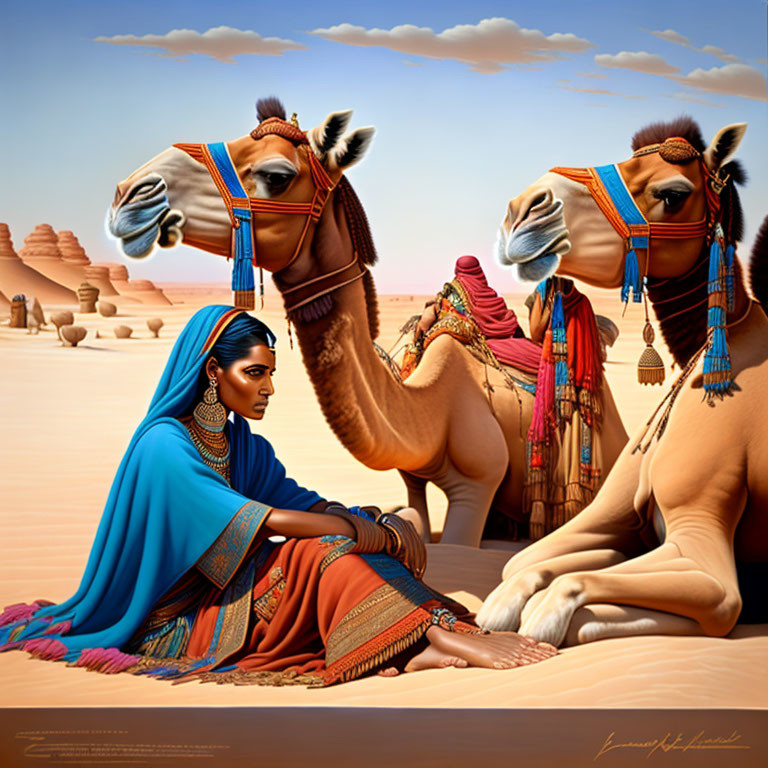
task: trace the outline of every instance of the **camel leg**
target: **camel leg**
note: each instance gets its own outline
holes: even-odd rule
[[[571,620],[565,639],[565,645],[572,646],[602,639],[643,635],[701,635],[701,627],[696,621],[678,615],[630,606],[603,604],[591,604],[578,609]]]
[[[634,499],[638,486],[642,454],[633,454],[628,447],[619,458],[594,500],[576,516],[561,527],[517,553],[507,562],[501,577],[506,580],[533,567],[539,567],[546,561],[573,553],[603,550],[610,550],[623,552],[631,556],[643,551],[644,546],[637,530],[639,519],[634,507]]]
[[[728,634],[741,610],[734,568],[729,575],[717,569],[719,579],[707,572],[700,563],[711,562],[706,546],[696,549],[689,540],[687,549],[693,554],[685,557],[676,543],[669,541],[646,555],[597,571],[577,572],[558,577],[537,598],[535,607],[524,613],[519,633],[557,645],[563,642],[575,612],[588,603],[614,603],[665,612],[691,619],[699,624],[701,633],[717,636]]]
[[[412,510],[405,517],[412,522],[423,541],[428,544],[431,539],[431,528],[429,519],[426,492],[427,480],[404,471],[400,470],[400,474],[406,486],[408,499],[408,505]]]
[[[474,547],[479,547],[489,509],[499,482],[486,483],[481,481],[475,481],[462,477],[458,477],[455,481],[447,485],[441,485],[448,499],[448,506],[441,543],[458,544]]]
[[[521,615],[524,607],[531,604],[540,593],[557,577],[570,572],[601,569],[622,562],[627,557],[615,549],[596,549],[562,555],[542,562],[518,572],[513,576],[504,580],[488,595],[477,615],[477,622],[483,629],[501,631],[516,631],[520,625]]]

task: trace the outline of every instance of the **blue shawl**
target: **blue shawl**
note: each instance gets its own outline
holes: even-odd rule
[[[227,429],[231,448],[231,485],[203,462],[183,426],[176,418],[192,411],[201,369],[210,349],[226,323],[238,313],[228,306],[207,306],[192,317],[176,341],[146,415],[135,432],[116,473],[79,588],[73,596],[61,604],[42,607],[34,603],[25,614],[21,606],[10,606],[0,629],[0,650],[28,645],[27,651],[44,641],[55,640],[56,653],[47,656],[76,662],[85,648],[120,648],[128,642],[159,598],[196,564],[217,587],[225,587],[271,508],[306,510],[322,498],[291,480],[266,439],[251,433],[246,421],[235,414]]]

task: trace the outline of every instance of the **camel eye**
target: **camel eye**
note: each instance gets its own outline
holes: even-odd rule
[[[655,191],[654,197],[663,201],[664,205],[665,211],[672,212],[679,210],[690,195],[690,190],[685,190],[677,188],[668,188]]]
[[[298,169],[286,159],[281,157],[271,157],[251,167],[251,178],[254,185],[257,197],[274,197],[286,191],[298,173]]]
[[[296,174],[280,172],[269,172],[263,171],[258,174],[264,181],[270,193],[274,195],[284,192],[290,184]]]

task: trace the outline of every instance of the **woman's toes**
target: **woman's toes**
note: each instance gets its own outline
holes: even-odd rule
[[[399,675],[398,669],[394,667],[390,667],[377,671],[378,676],[387,677],[394,677]]]
[[[464,668],[468,666],[468,662],[464,659],[457,657],[446,657],[441,661],[440,666],[445,668],[449,667]]]

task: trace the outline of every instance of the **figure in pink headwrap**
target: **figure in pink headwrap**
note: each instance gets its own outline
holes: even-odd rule
[[[504,299],[491,288],[477,258],[466,254],[457,260],[455,268],[455,279],[446,285],[435,301],[426,308],[418,324],[416,334],[417,357],[441,331],[449,333],[464,341],[470,341],[468,337],[475,329],[479,330],[497,361],[526,373],[535,375],[538,371],[541,353],[541,347],[528,339],[518,323],[515,312],[508,308]],[[438,321],[444,321],[429,334]]]

